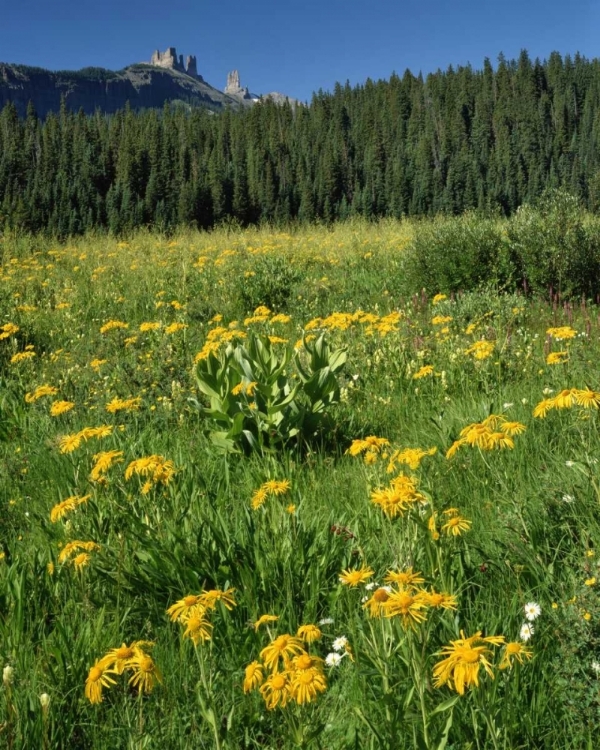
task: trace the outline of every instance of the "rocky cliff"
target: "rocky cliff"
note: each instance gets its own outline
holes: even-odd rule
[[[77,71],[53,71],[20,65],[0,63],[0,109],[8,102],[14,103],[20,116],[24,116],[29,102],[32,102],[39,116],[43,118],[50,112],[58,112],[63,98],[68,109],[92,114],[97,110],[107,113],[113,113],[129,104],[132,109],[161,108],[167,102],[176,102],[191,106],[199,106],[216,111],[229,107],[235,108],[251,106],[261,99],[259,95],[251,94],[247,87],[241,87],[238,71],[228,74],[225,91],[221,92],[206,82],[198,72],[196,56],[188,55],[184,64],[183,55],[178,55],[175,47],[169,47],[165,52],[155,51],[149,63],[134,64],[118,72],[100,68],[87,68]],[[282,94],[269,94],[268,97],[280,103],[286,101],[297,103]]]

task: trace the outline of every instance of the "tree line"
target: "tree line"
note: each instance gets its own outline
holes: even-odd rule
[[[207,228],[231,219],[244,225],[257,222],[330,221],[358,215],[368,218],[456,214],[472,208],[510,215],[521,203],[532,201],[548,187],[562,187],[577,195],[590,211],[600,206],[600,61],[551,53],[549,59],[532,61],[525,50],[516,61],[500,56],[495,68],[487,58],[479,71],[466,66],[426,75],[393,74],[389,80],[354,86],[337,84],[333,92],[314,94],[310,104],[295,106],[265,101],[246,111],[228,110],[220,114],[183,106],[165,105],[164,109],[135,112],[128,108],[113,115],[73,113],[64,105],[41,122],[32,105],[22,120],[9,102],[0,113],[0,228],[67,236],[102,227],[119,234],[141,226],[155,226],[167,231],[183,224]]]

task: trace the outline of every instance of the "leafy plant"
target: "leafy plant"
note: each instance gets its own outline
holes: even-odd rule
[[[302,349],[298,352],[289,346],[279,355],[268,337],[250,334],[246,342],[230,343],[222,353],[210,355],[197,363],[196,380],[199,390],[210,399],[210,406],[203,409],[218,429],[212,431],[211,438],[216,445],[228,451],[241,449],[249,451],[286,445],[293,439],[309,439],[314,433],[328,408],[340,400],[340,391],[337,376],[346,362],[347,354],[344,348],[331,350],[323,334],[312,343],[304,339]],[[288,372],[292,364],[296,371]]]

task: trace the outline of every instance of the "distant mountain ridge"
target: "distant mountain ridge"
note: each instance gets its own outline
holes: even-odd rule
[[[120,71],[89,67],[76,71],[52,71],[40,68],[0,62],[0,109],[10,102],[14,104],[20,116],[25,116],[29,102],[33,103],[38,115],[43,118],[50,112],[58,112],[63,98],[68,109],[92,114],[98,109],[106,113],[114,113],[129,104],[132,109],[162,108],[167,101],[193,107],[202,107],[218,112],[228,107],[235,108],[251,106],[262,98],[240,86],[237,70],[229,74],[225,91],[221,91],[206,82],[198,72],[195,56],[188,56],[184,66],[183,55],[178,56],[175,47],[170,47],[163,53],[156,50],[149,62],[133,64]],[[281,94],[273,93],[266,96],[280,103],[284,101],[296,102]]]

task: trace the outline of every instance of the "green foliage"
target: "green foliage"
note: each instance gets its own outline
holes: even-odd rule
[[[196,380],[199,390],[210,399],[210,406],[203,411],[221,428],[210,435],[217,446],[229,450],[240,446],[246,451],[285,446],[290,440],[309,441],[330,407],[339,401],[340,393],[337,376],[345,364],[347,355],[344,349],[331,350],[323,334],[313,342],[303,341],[303,351],[296,352],[288,346],[278,355],[268,338],[251,333],[245,343],[238,342],[230,343],[222,354],[211,353],[196,365]],[[295,366],[295,373],[288,373],[292,362]]]
[[[415,290],[425,289],[429,294],[464,291],[472,289],[483,283],[491,283],[500,286],[509,285],[514,275],[514,269],[498,222],[469,213],[459,218],[439,218],[431,222],[420,222],[416,226],[414,239],[407,251],[407,273],[410,286]]]
[[[283,255],[265,254],[257,257],[253,264],[253,270],[250,275],[239,277],[237,284],[239,297],[242,301],[246,310],[250,312],[262,305],[279,312],[287,309],[289,300],[294,293],[297,285],[301,278],[300,269],[293,265],[290,258]]]
[[[586,224],[579,200],[565,191],[551,190],[544,194],[535,207],[526,205],[520,207],[508,224],[508,241],[523,277],[532,290],[544,294],[550,289],[562,296],[581,295],[594,296],[600,288],[600,223],[595,219]]]

